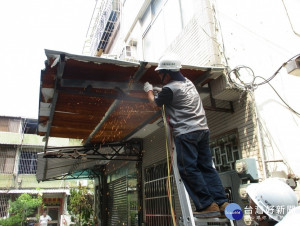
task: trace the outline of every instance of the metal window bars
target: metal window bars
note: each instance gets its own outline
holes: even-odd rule
[[[167,168],[167,163],[162,163],[145,169],[145,182],[144,186],[145,190],[145,203],[146,219],[147,225],[152,226],[158,226],[156,225],[165,226],[173,225],[172,218],[170,210],[170,206],[167,189],[167,175],[168,177]],[[173,207],[175,207],[174,194],[174,179],[172,174],[171,179],[172,199]]]
[[[9,201],[9,195],[5,194],[0,194],[0,218],[6,217],[8,213]]]
[[[0,173],[6,174],[10,174],[14,173],[14,169],[16,153],[16,147],[12,145],[2,145],[4,146],[0,146]]]
[[[234,170],[234,167],[236,160],[240,159],[240,155],[239,153],[237,135],[234,133],[230,133],[232,134],[222,136],[217,139],[213,140],[211,140],[210,145],[212,156],[213,161],[218,172],[224,172]]]
[[[33,148],[23,147],[20,154],[19,163],[18,173],[21,174],[36,174],[37,166],[37,154],[38,152],[42,152],[44,150],[41,148]]]

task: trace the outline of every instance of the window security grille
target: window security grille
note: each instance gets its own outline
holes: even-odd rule
[[[39,150],[37,149],[23,148],[20,155],[19,166],[18,174],[36,174],[37,166],[37,153]]]
[[[12,174],[14,171],[14,167],[16,152],[16,148],[13,146],[0,146],[0,173],[7,174]]]
[[[224,172],[234,170],[234,168],[236,160],[240,159],[240,156],[238,148],[238,141],[237,134],[235,133],[230,133],[232,134],[222,136],[216,139],[210,141],[210,149],[212,153],[212,155],[213,161],[218,172]]]
[[[4,194],[0,194],[0,218],[7,216],[8,212],[9,202],[9,195]]]
[[[170,209],[170,205],[166,186],[167,182],[167,163],[161,163],[163,164],[156,165],[145,169],[145,182],[144,186],[145,190],[145,203],[146,219],[147,225],[152,226],[158,226],[156,225],[165,226],[173,225]],[[173,207],[175,211],[174,189],[173,191],[174,185],[174,179],[173,175],[171,176],[172,200]]]

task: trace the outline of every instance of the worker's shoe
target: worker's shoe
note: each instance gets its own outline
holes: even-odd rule
[[[214,201],[211,205],[204,209],[200,211],[193,212],[194,217],[199,218],[211,218],[220,217],[221,215],[219,207]]]
[[[221,217],[225,217],[225,209],[228,204],[229,206],[229,203],[227,202],[225,202],[221,205],[219,205],[220,213],[221,213]]]

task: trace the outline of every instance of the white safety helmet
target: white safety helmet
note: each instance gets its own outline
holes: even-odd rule
[[[155,70],[156,71],[166,69],[164,70],[179,71],[181,67],[181,62],[177,56],[178,55],[173,54],[169,54],[164,56],[160,59],[158,66]]]
[[[280,222],[275,225],[276,226],[291,226],[298,225],[300,220],[300,206],[295,208],[294,208],[288,212],[285,216]]]
[[[281,221],[283,217],[287,214],[288,210],[297,206],[298,204],[297,197],[295,193],[290,186],[281,180],[277,178],[269,178],[262,182],[249,185],[246,190],[249,196],[260,209],[267,215],[271,218],[276,221]]]

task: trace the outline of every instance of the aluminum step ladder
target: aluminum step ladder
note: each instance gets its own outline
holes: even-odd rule
[[[177,189],[180,203],[182,212],[182,216],[180,217],[179,218],[179,225],[186,226],[203,226],[208,225],[208,222],[212,226],[214,222],[218,225],[230,226],[234,226],[234,225],[233,221],[228,219],[229,218],[196,218],[193,216],[193,212],[192,210],[190,201],[189,196],[186,190],[183,182],[180,176],[177,165],[177,156],[176,149],[173,137],[171,133],[171,130],[169,125],[166,119],[164,107],[163,105],[162,111],[162,115],[165,128],[165,132],[167,137],[167,144],[169,151],[173,151],[173,162],[172,160],[174,178],[176,182]]]

